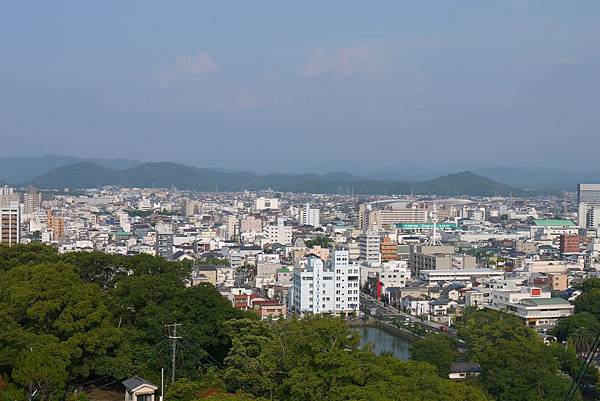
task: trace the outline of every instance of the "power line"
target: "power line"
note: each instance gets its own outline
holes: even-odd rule
[[[574,397],[583,377],[586,373],[600,346],[600,332],[596,337],[581,366],[578,374],[575,379],[572,383],[568,393],[565,397],[564,401],[571,401]]]
[[[207,356],[213,361],[208,363],[213,363],[215,364],[224,371],[226,370],[226,367],[216,359],[202,347],[196,343],[191,343],[186,336],[182,340],[187,343],[187,345],[193,348],[197,348],[201,349],[206,356],[203,359],[208,360]],[[233,381],[240,386],[240,388],[244,389],[250,393],[258,397],[256,389],[252,385],[243,382],[234,377],[229,379]]]
[[[149,358],[140,364],[138,364],[137,368],[132,375],[137,375],[141,369],[141,368],[145,366],[154,360],[169,347],[169,343],[165,340],[162,340],[158,345],[164,343],[164,345],[159,351],[154,354]],[[110,382],[100,386],[91,386],[95,389],[101,389],[109,386],[121,380],[121,379],[117,378]],[[133,364],[130,364],[129,367],[131,368]],[[100,379],[92,381],[93,383]],[[103,378],[109,377],[108,375]]]

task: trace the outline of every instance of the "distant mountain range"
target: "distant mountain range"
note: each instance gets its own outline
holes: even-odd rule
[[[404,183],[403,188],[407,186],[419,188],[417,184],[434,180],[439,177],[454,175],[449,171],[434,171],[416,167],[404,166],[403,168],[382,170],[362,176],[345,173],[311,174],[273,174],[261,175],[250,172],[241,172],[237,170],[221,168],[195,170],[193,176],[200,175],[200,183],[217,186],[222,184],[207,175],[233,181],[236,187],[246,185],[266,185],[270,183],[283,187],[289,184],[284,181],[293,176],[292,187],[311,188],[311,187],[326,188],[339,185],[343,186],[350,182],[357,182],[355,193],[359,187],[364,189],[373,188],[380,192],[380,188],[394,189],[389,183]],[[506,166],[470,169],[472,173],[515,188],[556,191],[565,190],[574,191],[579,182],[600,182],[600,173],[568,171],[557,169],[526,167],[527,168]],[[53,175],[56,169],[84,162],[89,162],[109,170],[125,170],[138,166],[147,164],[149,168],[157,163],[145,163],[137,160],[120,159],[81,158],[72,156],[52,155],[37,157],[14,157],[0,158],[0,181],[15,184],[25,184],[47,174]],[[161,175],[155,179],[149,179],[158,187]],[[114,179],[113,172],[104,171],[111,176],[110,180]],[[98,174],[99,182],[107,181]],[[93,167],[87,167],[91,175]],[[73,176],[73,180],[82,178]],[[119,179],[124,180],[122,175]]]
[[[85,161],[89,161],[104,167],[115,169],[122,169],[131,167],[143,163],[139,161],[123,159],[94,159],[96,158],[87,159],[69,156],[53,155],[47,155],[39,157],[12,157],[0,158],[0,181],[4,181],[14,183],[23,183],[57,168]]]
[[[261,175],[254,173],[198,168],[170,162],[150,163],[142,163],[123,169],[109,168],[89,161],[85,161],[57,168],[23,183],[46,189],[77,188],[90,188],[107,185],[113,185],[131,187],[147,187],[168,188],[173,187],[201,191],[229,191],[270,189],[285,192],[327,193],[384,194],[410,194],[456,196],[462,195],[483,196],[507,195],[522,196],[540,195],[539,191],[525,190],[496,182],[490,179],[467,171],[424,181],[404,182],[370,179],[342,172],[322,174],[275,174]]]

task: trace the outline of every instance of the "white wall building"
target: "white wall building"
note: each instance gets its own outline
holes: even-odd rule
[[[283,219],[278,219],[276,224],[271,224],[264,227],[264,231],[265,237],[268,242],[272,244],[277,243],[284,245],[291,245],[292,241],[292,226],[285,226]]]
[[[377,232],[371,231],[367,231],[359,237],[359,259],[364,261],[368,263],[381,263],[381,249],[380,247],[381,243],[380,238]]]
[[[299,315],[310,314],[333,314],[345,316],[358,313],[360,301],[360,291],[359,266],[349,262],[348,250],[335,250],[332,255],[331,261],[327,263],[317,257],[309,257],[305,268],[298,267],[294,268],[292,283],[289,293],[289,308],[291,312]]]
[[[316,208],[310,208],[310,204],[306,202],[305,208],[301,212],[301,224],[316,227],[320,227],[320,210]]]

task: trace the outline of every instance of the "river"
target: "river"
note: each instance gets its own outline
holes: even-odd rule
[[[388,333],[377,327],[359,327],[354,329],[361,335],[361,347],[368,343],[374,343],[374,351],[377,355],[383,351],[390,352],[398,358],[404,360],[408,360],[410,353],[410,343],[406,340],[402,338],[396,337]]]

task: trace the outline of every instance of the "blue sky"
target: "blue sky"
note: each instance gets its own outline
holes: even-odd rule
[[[147,160],[171,160],[202,166],[214,166],[261,171],[320,171],[343,170],[365,172],[381,170],[456,169],[504,165],[600,170],[600,115],[598,109],[600,89],[600,1],[362,1],[217,1],[104,1],[5,2],[0,20],[0,156],[38,155],[52,153],[91,157],[120,157]]]

